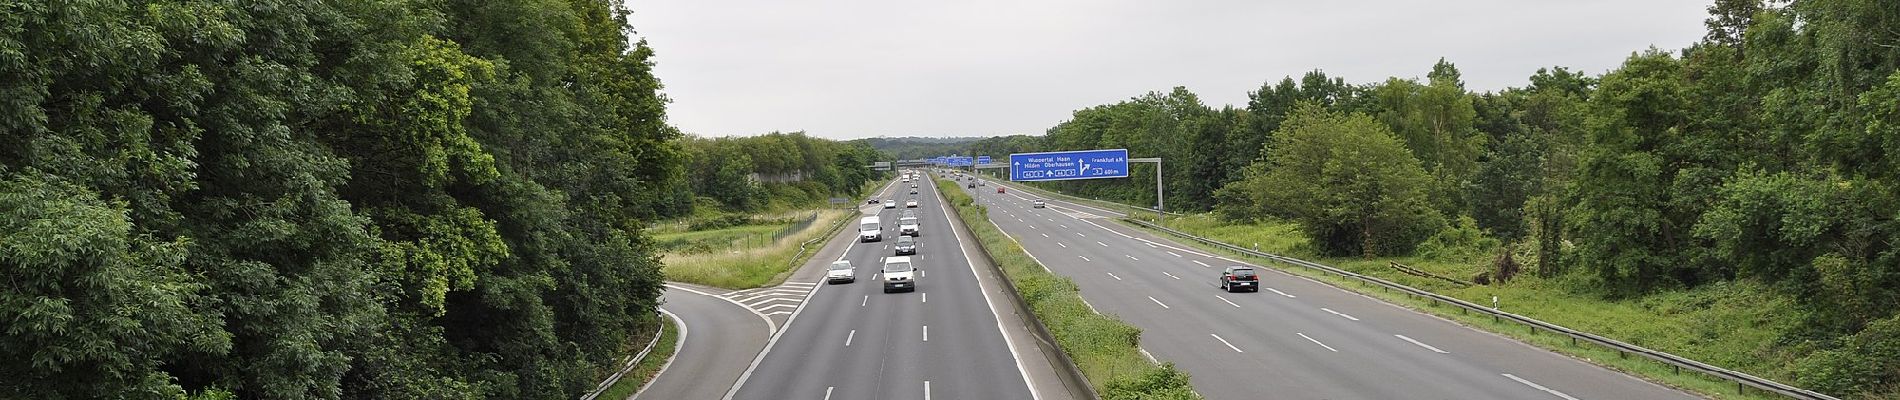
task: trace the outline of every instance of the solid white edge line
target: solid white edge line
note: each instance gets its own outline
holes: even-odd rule
[[[1302,333],[1296,332],[1296,334],[1312,342],[1329,350],[1334,352],[1338,352],[1338,350],[1327,345],[1317,340]]]
[[[1155,303],[1159,305],[1165,309],[1171,309],[1171,307],[1170,307],[1164,303],[1161,302],[1157,299],[1151,296],[1148,296],[1149,299]]]
[[[1448,352],[1413,339],[1404,335],[1395,334],[1394,336],[1401,339],[1434,352],[1442,354],[1450,354]]]
[[[1523,384],[1567,400],[1580,400],[1576,398],[1555,390],[1543,386],[1508,373],[1504,373],[1500,375],[1508,378]]]
[[[654,373],[653,378],[644,383],[629,399],[638,399],[640,394],[646,390],[663,375],[673,362],[677,359],[679,352],[683,349],[689,330],[686,323],[675,314],[661,307],[656,309],[661,313],[672,319],[677,324],[678,330],[678,336],[676,339],[674,352],[668,358],[659,370]]]
[[[707,292],[669,283],[666,283],[662,285],[667,288],[677,289],[720,299],[738,306],[760,317],[768,326],[768,335],[777,332],[777,325],[766,315],[744,304],[734,300],[712,294]]]
[[[1211,336],[1238,353],[1243,353],[1245,352],[1230,343],[1216,334],[1210,333],[1210,337]]]
[[[1041,400],[1040,394],[1030,378],[1027,369],[1023,365],[1015,343],[1006,332],[1001,314],[997,310],[991,298],[989,288],[984,283],[969,253],[967,240],[956,227],[963,223],[958,219],[952,222],[951,228],[953,235],[958,241],[959,251],[965,256],[966,262],[979,286],[980,291],[995,320],[998,334],[1002,336],[1026,388],[1030,393],[1033,400]],[[950,221],[951,214],[945,201],[941,201],[941,191],[935,191],[939,197],[939,208],[946,221]],[[926,381],[926,398],[928,398],[928,381]],[[1011,236],[1012,241],[1016,240]]]
[[[768,323],[770,335],[766,346],[753,359],[737,381],[733,384],[722,398],[724,400],[731,400],[749,379],[763,359],[773,349],[785,330],[779,329],[775,323],[765,314],[757,314]],[[788,318],[786,325],[786,329],[800,316],[811,298],[820,290],[829,285],[814,285],[805,297],[805,301],[800,302]],[[848,257],[850,250],[861,241],[851,239],[837,260],[842,260]],[[896,181],[891,181],[880,194],[895,186]]]

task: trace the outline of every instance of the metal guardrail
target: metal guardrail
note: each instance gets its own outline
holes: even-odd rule
[[[1018,291],[1007,273],[991,254],[989,249],[967,226],[970,221],[962,221],[962,213],[958,210],[953,218],[961,225],[990,266],[991,272],[1004,279],[998,279],[1012,298],[1017,313],[1025,316],[1033,328],[1032,332],[1039,343],[1038,348],[1053,355],[1062,365],[1064,384],[1073,398],[1092,400],[1100,398],[1074,361],[1055,339],[1053,334]],[[939,189],[938,193],[940,201],[948,202]],[[951,209],[955,210],[958,206],[953,205]],[[983,205],[970,205],[975,208]]]
[[[629,372],[654,349],[664,331],[664,326],[667,322],[668,316],[656,312],[657,320],[655,335],[644,348],[635,355],[627,359],[619,371],[611,375],[605,380],[597,385],[596,389],[580,397],[580,400],[594,400],[601,394]]]
[[[817,236],[801,243],[799,252],[794,255],[788,262],[788,268],[795,270],[805,254],[812,251],[811,244],[818,241],[828,239],[835,235],[839,228],[852,220],[849,216],[846,216],[827,229],[825,234]],[[818,214],[814,213],[812,220],[817,218]],[[804,225],[809,225],[811,221],[807,221]]]
[[[1491,315],[1496,319],[1510,319],[1530,327],[1534,334],[1538,328],[1571,337],[1574,345],[1578,340],[1590,342],[1626,354],[1633,353],[1680,369],[1687,369],[1734,382],[1739,392],[1744,391],[1745,386],[1795,399],[1812,400],[1840,400],[1831,396],[1685,358],[1664,352],[1638,346],[1499,310],[1377,278],[1295,258],[1262,252],[1190,234],[1136,219],[1123,218],[1124,221],[1249,256],[1267,259],[1373,284],[1394,290],[1457,306],[1468,310]]]

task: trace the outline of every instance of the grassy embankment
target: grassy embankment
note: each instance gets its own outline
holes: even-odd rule
[[[635,367],[601,394],[597,399],[610,400],[619,400],[629,398],[650,382],[671,359],[678,344],[678,331],[677,322],[666,316],[665,323],[659,324],[661,328],[660,336],[652,351],[647,356],[636,363]],[[634,343],[646,343],[643,339]],[[630,351],[638,352],[638,348]]]
[[[795,230],[785,231],[799,224],[800,219],[761,219],[770,222],[705,230],[654,234],[655,243],[689,243],[670,248],[662,254],[663,272],[668,280],[732,289],[743,289],[777,285],[788,276],[792,268],[808,258],[813,251],[800,252],[800,246],[809,240],[829,236],[841,222],[859,214],[855,210],[828,209],[802,212],[808,218],[815,213],[815,219]],[[822,245],[822,240],[811,245]]]
[[[747,215],[721,212],[714,203],[696,206],[695,216],[656,225],[646,230],[661,253],[663,272],[668,280],[732,289],[743,289],[778,285],[797,267],[806,261],[829,236],[861,214],[856,209],[855,199],[849,208],[824,208],[808,205],[804,209],[782,205],[777,213]],[[859,192],[868,193],[883,187],[889,181],[875,181],[865,185]],[[817,238],[806,251],[800,253],[800,245]],[[807,224],[800,224],[815,214],[816,218]]]
[[[1226,223],[1204,213],[1166,220],[1166,226],[1189,233],[1267,252],[1295,257],[1485,305],[1496,295],[1502,310],[1779,381],[1792,382],[1789,367],[1796,356],[1777,346],[1777,339],[1797,325],[1800,317],[1791,299],[1755,284],[1738,282],[1716,284],[1694,289],[1661,293],[1628,300],[1607,300],[1589,291],[1590,279],[1578,273],[1543,280],[1527,270],[1506,284],[1464,286],[1405,274],[1388,267],[1393,261],[1440,276],[1466,279],[1489,269],[1490,257],[1439,259],[1422,257],[1346,258],[1316,256],[1295,222]],[[1654,381],[1724,399],[1771,399],[1780,397],[1751,390],[1738,395],[1736,384],[1697,373],[1677,373],[1672,367],[1633,355],[1626,357],[1607,349],[1587,344],[1572,345],[1567,337],[1546,333],[1532,333],[1527,327],[1463,312],[1458,308],[1362,285],[1355,281],[1280,264],[1265,264],[1285,271],[1305,276],[1613,368],[1642,376]],[[1208,251],[1236,255],[1209,246],[1187,243]]]
[[[938,179],[937,186],[956,209],[959,218],[969,229],[1027,303],[1036,317],[1049,329],[1058,344],[1072,359],[1103,399],[1199,399],[1192,391],[1186,374],[1169,365],[1158,365],[1141,354],[1138,346],[1141,330],[1112,317],[1096,313],[1084,303],[1073,281],[1046,271],[1015,242],[989,221],[984,207],[972,204],[972,199],[951,181]]]

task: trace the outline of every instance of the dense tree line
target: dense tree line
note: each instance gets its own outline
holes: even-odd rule
[[[865,183],[882,178],[884,173],[866,167],[875,162],[890,160],[865,141],[837,141],[810,137],[802,132],[786,133],[776,132],[760,136],[707,138],[689,137],[683,143],[687,179],[693,194],[712,200],[719,207],[732,211],[753,211],[768,207],[775,203],[784,206],[810,205],[823,202],[833,196],[854,197]]]
[[[1765,4],[1756,0],[1720,0],[1710,7],[1706,38],[1679,51],[1640,50],[1605,75],[1591,76],[1558,67],[1539,70],[1525,86],[1479,93],[1466,89],[1454,64],[1440,59],[1421,79],[1394,78],[1356,85],[1317,71],[1268,83],[1250,93],[1245,108],[1207,106],[1181,87],[1078,111],[1040,137],[1034,151],[1128,148],[1135,157],[1165,157],[1168,206],[1172,210],[1214,211],[1233,219],[1276,218],[1300,221],[1318,250],[1333,255],[1404,255],[1436,235],[1463,235],[1465,219],[1490,236],[1534,252],[1533,269],[1540,274],[1586,273],[1605,296],[1624,297],[1742,278],[1768,283],[1800,300],[1807,329],[1783,340],[1801,351],[1799,383],[1832,393],[1891,392],[1900,379],[1900,227],[1893,214],[1900,197],[1900,56],[1900,6],[1878,0],[1800,0]],[[1137,165],[1131,181],[1072,181],[1053,184],[1066,191],[1154,205],[1153,170]]]
[[[9,281],[0,298],[6,327],[0,336],[0,398],[572,398],[592,386],[632,346],[631,335],[650,324],[661,276],[640,232],[641,221],[688,211],[677,131],[665,124],[664,104],[645,43],[631,43],[622,2],[601,0],[145,1],[23,1],[0,1],[0,273]]]

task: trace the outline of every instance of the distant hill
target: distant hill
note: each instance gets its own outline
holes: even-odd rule
[[[893,138],[883,137],[863,139],[875,149],[899,159],[914,159],[953,154],[970,154],[969,145],[973,143],[986,138],[982,137],[897,137]]]

